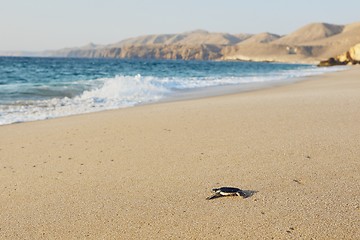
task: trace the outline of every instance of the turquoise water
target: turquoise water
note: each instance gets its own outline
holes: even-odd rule
[[[208,87],[233,86],[239,88],[243,85],[285,81],[300,77],[319,74],[330,70],[307,65],[242,62],[179,61],[151,60],[90,59],[44,58],[28,58],[0,57],[0,125],[27,121],[31,121],[105,110],[134,106],[140,104],[154,102],[168,98],[180,91],[203,89]]]

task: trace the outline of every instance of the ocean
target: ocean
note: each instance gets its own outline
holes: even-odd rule
[[[92,112],[129,107],[171,99],[184,93],[191,92],[194,98],[200,89],[202,94],[225,87],[239,91],[245,90],[252,86],[256,88],[278,84],[285,84],[306,76],[321,74],[325,72],[338,70],[342,68],[318,68],[313,65],[245,62],[182,61],[168,60],[141,60],[46,58],[0,57],[0,125],[39,120]]]

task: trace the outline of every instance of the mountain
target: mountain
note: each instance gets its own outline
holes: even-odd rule
[[[236,44],[239,45],[245,44],[260,43],[269,43],[280,38],[280,36],[279,35],[265,32],[266,33],[262,33],[251,36],[248,38]]]
[[[82,57],[91,58],[95,57],[100,58],[114,58],[159,59],[172,59],[195,60],[210,60],[219,59],[222,57],[221,52],[222,47],[234,45],[248,38],[253,35],[247,34],[242,34],[234,35],[226,33],[213,33],[203,30],[198,30],[179,34],[171,34],[149,35],[126,39],[114,44],[99,46],[94,44],[76,48],[67,48],[54,51],[43,52],[45,56],[72,57]]]
[[[309,24],[289,34],[264,44],[257,42],[253,42],[250,44],[246,44],[251,38],[245,41],[239,43],[235,46],[228,46],[223,48],[222,52],[223,56],[222,60],[236,60],[267,61],[288,62],[311,63],[316,63],[320,61],[343,53],[353,46],[360,42],[360,22],[346,25],[339,25],[324,23],[315,23]]]
[[[349,48],[360,42],[360,22],[344,25],[340,25],[325,23],[315,23],[309,24],[287,35],[281,36],[273,33],[245,34],[213,33],[203,30],[198,30],[175,34],[169,34],[147,35],[126,39],[113,44],[103,45],[98,45],[91,43],[81,47],[68,48],[52,51],[46,51],[39,53],[12,53],[20,56],[28,54],[32,56],[59,57],[112,58],[171,59],[196,60],[227,60],[260,61],[294,62],[301,63],[314,63],[346,52]]]
[[[246,38],[246,35],[242,36],[238,36],[225,33],[211,33],[207,31],[203,30],[198,30],[179,34],[169,34],[153,35],[141,36],[136,38],[132,38],[124,40],[109,46],[114,47],[118,47],[132,45],[187,45],[202,44],[225,45],[233,45],[241,41]]]
[[[283,44],[298,45],[302,45],[315,40],[324,39],[340,33],[344,30],[344,26],[324,23],[313,23],[303,27],[288,35],[281,38],[276,41],[272,42],[275,44]]]
[[[353,46],[360,42],[360,22],[356,23],[350,24],[343,26],[343,31],[339,33],[326,38],[320,39],[313,41],[307,42],[306,45],[311,46],[321,46],[320,51],[315,55],[321,59],[325,59],[331,57],[336,56],[346,51]]]

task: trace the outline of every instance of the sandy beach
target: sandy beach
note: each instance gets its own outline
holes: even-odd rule
[[[354,67],[348,70],[315,77],[289,85],[237,94],[148,105],[130,108],[42,121],[0,126],[0,239],[217,239],[221,238],[236,239],[360,239],[360,67]],[[212,193],[210,189],[222,186],[232,186],[257,192],[249,198],[229,197],[206,200]]]

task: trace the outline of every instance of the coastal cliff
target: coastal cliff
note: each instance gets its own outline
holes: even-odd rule
[[[80,49],[67,51],[63,56],[66,57],[105,58],[116,58],[139,59],[171,59],[194,60],[213,60],[218,59],[222,57],[221,51],[222,47],[217,45],[203,44],[198,45],[131,45],[120,47],[116,47],[99,49],[85,50]]]

